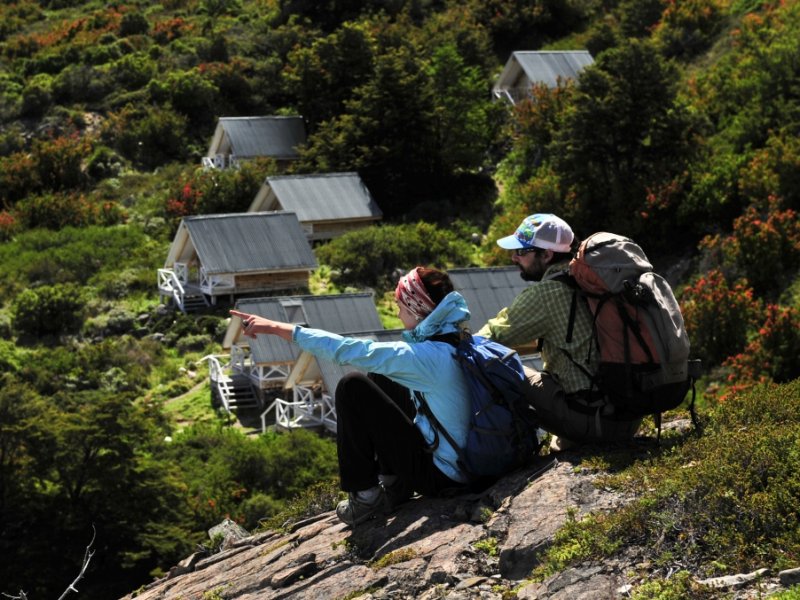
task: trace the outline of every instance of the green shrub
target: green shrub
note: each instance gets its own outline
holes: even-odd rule
[[[56,231],[40,229],[22,232],[15,235],[11,241],[0,244],[0,277],[4,283],[0,288],[0,302],[10,301],[16,293],[30,286],[40,284],[52,285],[69,282],[83,285],[94,280],[113,280],[129,266],[140,272],[149,266],[153,275],[163,260],[164,247],[148,239],[138,227],[120,225],[112,227],[89,226],[81,229],[69,227]]]
[[[704,241],[703,245],[713,251],[718,247],[722,256],[722,264],[747,278],[754,289],[761,296],[774,297],[785,288],[789,281],[800,270],[800,218],[794,209],[783,209],[779,200],[773,197],[770,201],[765,202],[763,208],[751,204],[739,217],[734,220],[732,233],[722,238],[717,237]]]
[[[127,89],[136,89],[145,86],[157,72],[157,64],[145,52],[138,52],[123,56],[110,65],[109,70],[113,75],[116,82]]]
[[[771,304],[766,307],[766,317],[758,332],[741,353],[729,357],[723,364],[729,371],[728,382],[732,387],[728,394],[748,388],[758,382],[764,383],[769,382],[784,383],[800,377],[800,310],[793,307],[784,307]]]
[[[648,461],[639,461],[618,475],[604,478],[604,485],[624,491],[637,499],[616,512],[592,515],[581,521],[568,523],[557,535],[539,572],[546,574],[588,559],[601,560],[624,548],[626,552],[637,551],[641,560],[660,564],[664,570],[687,570],[698,578],[748,572],[767,567],[776,571],[795,566],[800,552],[800,517],[795,509],[800,498],[800,379],[788,384],[758,387],[718,405],[705,417],[703,436],[690,438]],[[672,589],[666,584],[653,584],[651,591]],[[662,598],[643,592],[640,598]]]
[[[238,169],[195,169],[188,175],[179,179],[170,193],[164,208],[166,216],[174,218],[197,214],[215,214],[233,212],[245,212],[268,175],[272,175],[278,172],[276,164],[273,160],[264,158],[245,161]]]
[[[17,203],[15,212],[20,225],[28,229],[41,228],[56,230],[66,227],[83,227],[91,225],[114,225],[123,221],[125,213],[118,204],[109,202],[98,204],[91,202],[84,194],[72,193],[53,193],[49,194],[32,195]]]
[[[210,80],[203,76],[198,68],[186,71],[170,71],[163,80],[152,80],[148,88],[154,100],[168,99],[175,110],[185,115],[194,123],[210,123],[216,113],[215,108],[218,102],[219,90]]]
[[[182,354],[194,352],[201,352],[210,346],[213,342],[210,336],[203,334],[180,337],[175,344],[176,349]]]
[[[54,78],[53,90],[54,96],[60,104],[69,105],[78,102],[95,102],[100,100],[112,90],[114,86],[112,76],[100,68],[89,65],[81,64],[77,56]]]
[[[28,81],[22,92],[22,97],[21,112],[24,116],[33,117],[38,117],[45,113],[52,103],[53,81],[52,76],[44,73],[41,73],[36,75]]]
[[[146,168],[152,169],[164,163],[184,158],[187,154],[186,144],[187,120],[184,116],[178,114],[169,107],[147,105],[143,106],[129,105],[117,112],[110,114],[103,130],[103,140],[110,146],[116,149],[125,157]]]
[[[120,36],[126,36],[142,34],[146,34],[149,29],[149,23],[146,17],[138,11],[135,10],[124,13],[121,19],[119,29]]]
[[[59,136],[51,139],[37,140],[33,143],[31,151],[38,177],[43,189],[56,191],[82,189],[87,182],[83,167],[83,163],[92,152],[92,139],[74,134]]]
[[[80,288],[72,284],[66,284],[57,286],[44,286],[37,288],[25,290],[16,297],[11,307],[12,315],[12,325],[17,334],[21,336],[31,336],[35,338],[66,333],[76,333],[80,328],[83,322],[84,300]]]
[[[433,266],[443,268],[450,266],[462,266],[470,264],[471,250],[470,244],[447,231],[428,223],[421,222],[416,224],[374,226],[351,232],[316,249],[318,260],[337,271],[334,279],[341,283],[384,288],[393,287],[396,269],[407,270],[418,265]]]
[[[116,177],[122,169],[124,161],[120,155],[112,149],[103,145],[98,145],[94,149],[86,162],[86,173],[95,181],[99,181],[107,178]]]
[[[690,598],[697,600],[712,600],[718,596],[714,591],[697,584],[688,571],[679,571],[668,579],[658,579],[646,582],[636,587],[631,593],[631,600],[683,600]]]

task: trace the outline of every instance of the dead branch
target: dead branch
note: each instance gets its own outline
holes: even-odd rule
[[[96,536],[96,530],[93,524],[92,528],[93,530],[93,536],[86,548],[84,555],[82,567],[78,575],[59,598],[58,600],[63,600],[69,592],[78,592],[75,585],[83,578],[90,561],[94,554],[91,548]]]

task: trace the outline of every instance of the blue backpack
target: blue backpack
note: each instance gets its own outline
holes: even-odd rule
[[[535,455],[541,446],[540,432],[534,409],[526,400],[524,389],[525,378],[522,363],[516,351],[491,340],[478,336],[465,335],[459,342],[445,339],[456,347],[456,359],[462,367],[470,389],[471,416],[465,448],[460,448],[430,410],[422,395],[415,392],[422,413],[426,415],[435,429],[442,433],[459,455],[459,467],[475,482],[497,478],[523,465]]]

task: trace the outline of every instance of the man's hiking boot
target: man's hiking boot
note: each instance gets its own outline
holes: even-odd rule
[[[382,487],[374,502],[368,503],[358,499],[355,493],[349,493],[348,499],[341,501],[336,508],[336,514],[341,521],[351,526],[355,526],[383,513],[386,507],[387,497]]]

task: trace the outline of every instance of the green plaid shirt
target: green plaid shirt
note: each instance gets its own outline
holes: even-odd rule
[[[593,347],[592,316],[585,302],[578,301],[571,343],[566,343],[566,337],[573,294],[573,289],[564,283],[550,279],[554,274],[566,270],[567,264],[563,262],[551,266],[546,272],[542,280],[531,285],[517,296],[509,307],[502,309],[495,318],[490,319],[477,334],[511,347],[535,344],[538,339],[542,340],[541,354],[545,370],[558,377],[567,394],[590,388],[589,378],[563,353],[563,348],[591,373],[596,372],[597,352],[594,348],[591,353],[591,366],[586,366],[590,347]]]

